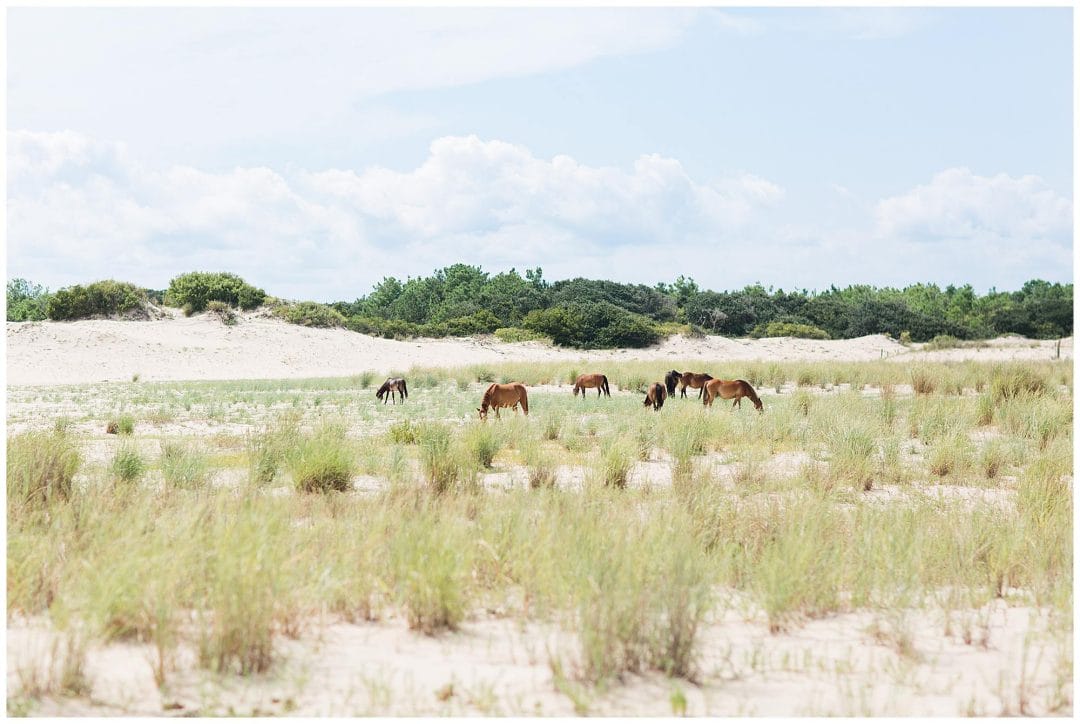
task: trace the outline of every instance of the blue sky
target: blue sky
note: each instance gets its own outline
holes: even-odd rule
[[[110,276],[162,288],[175,273],[196,269],[233,270],[279,296],[327,301],[364,295],[384,275],[417,275],[459,260],[494,270],[542,266],[550,279],[580,275],[654,284],[684,273],[717,290],[757,282],[789,289],[860,283],[900,285],[922,281],[1011,289],[1032,277],[1072,280],[1072,9],[359,9],[12,9],[8,13],[8,276],[24,276],[53,287]]]

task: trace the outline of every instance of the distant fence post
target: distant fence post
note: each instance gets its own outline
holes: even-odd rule
[[[1055,359],[1060,359],[1060,355],[1061,345],[1062,339],[1061,338],[1057,341],[1056,350],[1056,354]]]

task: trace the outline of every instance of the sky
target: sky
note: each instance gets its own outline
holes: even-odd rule
[[[769,8],[441,9],[65,8],[7,9],[7,274],[55,288],[109,277],[161,289],[179,272],[231,270],[277,297],[322,301],[355,300],[385,276],[418,276],[459,261],[493,272],[541,266],[548,280],[579,276],[651,284],[686,275],[707,289],[735,289],[754,283],[790,290],[849,285],[971,284],[979,291],[1016,289],[1031,277],[1071,283],[1073,253],[1072,8]]]

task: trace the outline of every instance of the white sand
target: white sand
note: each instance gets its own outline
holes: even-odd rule
[[[1057,342],[1003,338],[984,348],[967,348],[929,352],[910,349],[880,334],[847,340],[810,340],[789,338],[753,339],[671,337],[654,348],[583,351],[558,348],[538,343],[505,344],[489,337],[432,339],[397,341],[363,335],[341,329],[314,329],[289,324],[261,313],[242,314],[237,325],[229,328],[207,314],[188,318],[176,315],[153,321],[106,321],[7,323],[7,385],[42,385],[131,380],[136,373],[144,381],[181,380],[297,378],[346,376],[370,370],[380,374],[417,366],[449,367],[509,361],[570,360],[833,360],[858,361],[886,358],[900,361],[982,359],[1053,359]],[[1061,356],[1072,358],[1072,338],[1062,342]]]
[[[762,615],[732,600],[703,629],[697,683],[669,680],[656,673],[627,677],[623,684],[585,694],[588,714],[612,716],[671,716],[671,693],[682,689],[691,716],[822,716],[996,716],[1021,713],[1044,715],[1060,705],[1059,716],[1071,713],[1071,682],[1057,676],[1071,655],[1067,642],[1047,631],[1047,611],[995,601],[978,610],[954,611],[949,635],[941,610],[840,613],[776,634],[769,634]],[[573,716],[572,700],[557,691],[548,660],[555,655],[571,671],[580,652],[574,636],[550,624],[527,623],[480,613],[456,632],[432,638],[410,632],[399,618],[363,624],[336,622],[310,628],[298,641],[277,640],[283,661],[266,674],[247,678],[215,677],[192,667],[193,652],[184,652],[182,669],[171,674],[167,689],[157,690],[151,676],[152,647],[148,644],[118,643],[91,647],[86,667],[93,691],[89,698],[44,699],[32,712],[43,716],[162,715],[292,714],[306,716],[436,715]],[[16,692],[29,667],[46,665],[55,633],[39,621],[8,624],[8,692]],[[888,633],[898,626],[910,633],[911,649],[901,653]],[[963,641],[965,628],[971,631],[970,644]]]

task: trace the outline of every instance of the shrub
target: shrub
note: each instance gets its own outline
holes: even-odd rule
[[[392,442],[402,444],[413,444],[418,441],[419,431],[419,427],[415,425],[409,420],[405,419],[391,425],[388,432],[389,437]]]
[[[355,457],[345,438],[343,429],[330,425],[324,425],[309,437],[302,438],[286,457],[287,464],[297,490],[305,492],[347,491],[351,485],[351,480],[357,469]]]
[[[607,444],[599,461],[598,478],[603,485],[619,488],[625,488],[637,454],[635,449],[620,439]]]
[[[756,327],[750,332],[750,337],[792,337],[812,339],[829,339],[830,335],[824,330],[812,325],[788,322],[770,322]]]
[[[600,302],[595,304],[587,305],[577,303],[530,311],[521,322],[523,327],[551,338],[557,345],[584,348],[645,347],[660,342],[661,335],[656,323],[643,316],[630,313],[608,302]]]
[[[18,504],[47,501],[56,498],[66,499],[70,496],[74,477],[81,462],[77,447],[72,440],[62,433],[40,434],[31,431],[7,438],[7,493],[9,504]]]
[[[328,328],[346,326],[346,319],[340,312],[324,304],[309,301],[277,306],[272,313],[290,323],[306,326]]]
[[[453,449],[449,430],[444,425],[430,424],[423,427],[419,436],[420,457],[421,467],[432,491],[439,495],[448,492],[462,480],[462,467],[456,450]]]
[[[829,438],[830,462],[830,472],[837,477],[852,481],[860,490],[871,490],[875,467],[876,448],[873,438],[866,432],[857,428],[833,431]]]
[[[443,322],[446,335],[455,336],[466,336],[490,333],[499,327],[500,321],[493,313],[487,310],[480,310],[471,315],[454,318]]]
[[[178,488],[192,489],[200,487],[206,483],[208,478],[208,464],[206,456],[194,447],[182,445],[174,442],[163,442],[161,450],[161,469],[166,483]]]
[[[109,421],[107,425],[107,432],[111,434],[118,434],[128,436],[134,434],[135,421],[132,415],[126,413],[113,420]]]
[[[46,313],[50,320],[71,320],[82,319],[98,315],[112,315],[128,313],[145,308],[148,301],[144,290],[132,284],[113,280],[105,280],[92,283],[85,286],[76,285],[58,290],[47,302]]]
[[[920,395],[932,394],[936,388],[937,384],[932,372],[923,368],[915,368],[910,373],[910,377],[913,390],[915,394]]]
[[[953,336],[946,334],[941,334],[934,337],[923,347],[928,350],[939,350],[956,348],[961,346],[960,340]]]
[[[225,326],[232,326],[236,324],[236,315],[233,309],[227,303],[216,300],[208,302],[207,308],[207,312],[216,316]]]
[[[118,449],[113,458],[110,466],[110,470],[116,480],[126,483],[135,483],[146,470],[146,463],[133,445],[125,444]]]
[[[249,463],[249,478],[252,483],[268,483],[272,481],[286,456],[295,444],[299,434],[299,415],[295,413],[281,416],[275,423],[264,426],[260,432],[247,435],[246,444]]]
[[[39,321],[47,318],[46,310],[50,297],[48,290],[39,285],[32,284],[25,279],[18,278],[7,281],[7,321]]]
[[[494,336],[501,341],[511,343],[533,341],[540,341],[551,342],[550,338],[540,333],[520,327],[502,327],[494,330]]]
[[[466,431],[464,442],[472,460],[484,468],[491,468],[494,457],[502,446],[502,441],[491,426],[480,423],[475,423]]]
[[[264,291],[248,284],[242,278],[230,273],[191,272],[172,278],[165,294],[165,300],[170,305],[184,308],[191,313],[205,311],[210,301],[218,301],[247,310],[253,309],[264,303],[266,296]]]
[[[1022,394],[1040,394],[1045,391],[1047,385],[1045,379],[1033,370],[1025,366],[1013,366],[995,369],[993,373],[990,384],[990,393],[995,403],[1014,398]]]

